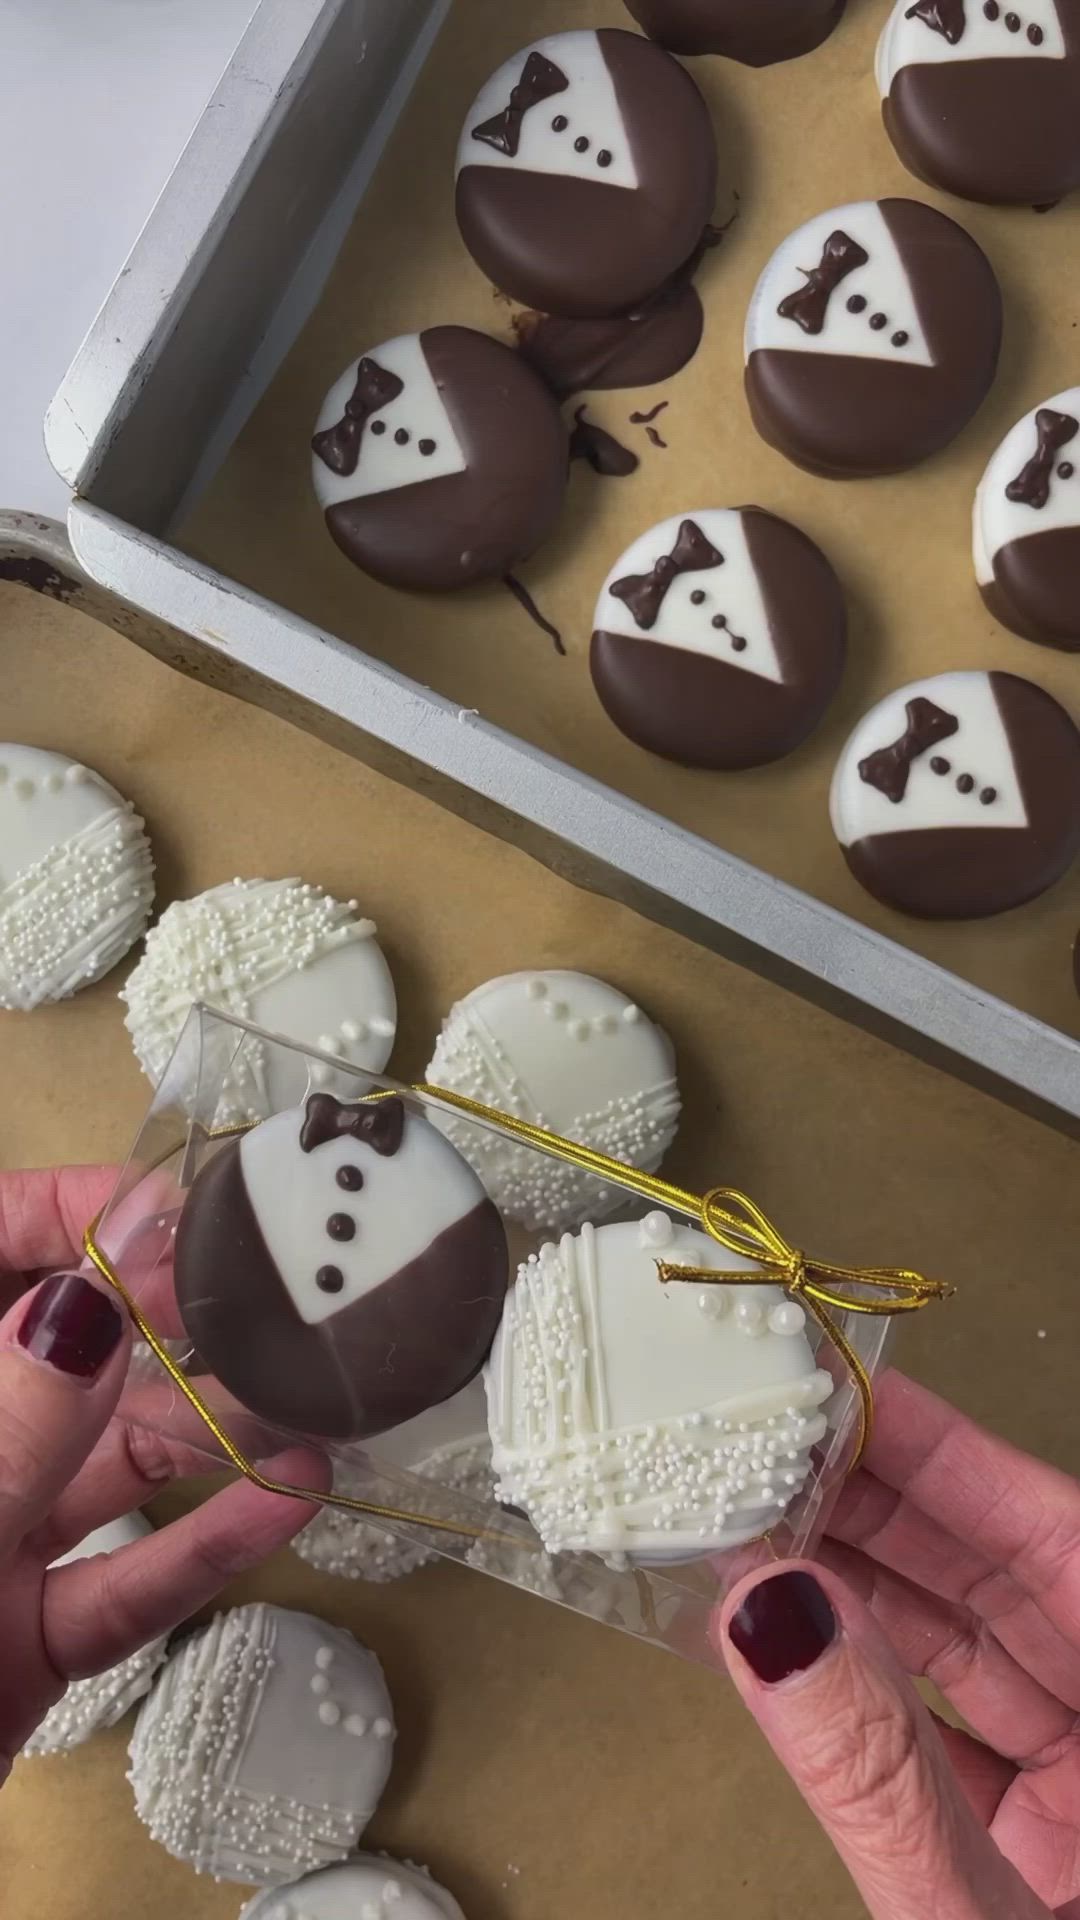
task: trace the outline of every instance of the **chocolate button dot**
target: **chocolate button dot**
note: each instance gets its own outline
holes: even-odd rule
[[[748,643],[744,637],[736,635],[732,635],[731,640],[732,650],[738,653],[746,650]]]
[[[872,315],[870,319],[869,324],[872,330],[879,331],[883,329],[887,324],[887,316],[881,312],[877,312]]]
[[[426,457],[432,455],[436,450],[436,442],[429,438],[425,438],[418,443],[420,453]]]
[[[902,348],[909,342],[909,335],[907,331],[903,330],[897,330],[891,337],[891,344],[897,348]]]
[[[588,151],[590,144],[589,139],[585,136],[579,136],[574,143],[575,152],[582,153]]]
[[[997,798],[997,790],[992,787],[986,787],[980,793],[980,802],[985,806],[993,804]]]
[[[974,778],[970,774],[965,773],[958,777],[956,784],[957,788],[960,793],[965,795],[969,794],[973,791],[976,784]]]
[[[942,776],[948,774],[951,768],[951,762],[942,756],[936,756],[932,758],[930,763],[931,769],[936,775]]]
[[[386,431],[386,423],[382,420],[375,420],[371,426],[371,430],[374,435],[379,436],[383,435]]]
[[[356,1224],[352,1217],[343,1213],[334,1213],[327,1219],[326,1229],[330,1237],[336,1241],[343,1242],[351,1241],[355,1237],[356,1231]]]
[[[399,446],[403,446],[409,443],[410,437],[409,431],[403,428],[399,428],[394,435],[395,441]]]
[[[998,0],[985,0],[983,11],[986,18],[992,21],[999,17],[1000,9],[998,4]]]
[[[724,629],[727,625],[727,617],[721,613],[714,616],[711,623],[714,629]]]
[[[613,156],[611,152],[605,149],[600,151],[597,157],[597,163],[600,168],[607,168],[612,164]]]
[[[867,303],[866,297],[856,294],[850,297],[847,301],[847,310],[855,315],[865,310]]]
[[[552,122],[552,129],[558,133],[566,130],[569,123],[567,117],[563,115],[557,115]]]
[[[1059,477],[1067,480],[1073,476],[1075,469],[1071,462],[1065,461],[1060,464],[1057,470]]]
[[[329,1293],[338,1293],[344,1289],[344,1276],[338,1268],[328,1265],[320,1268],[316,1275],[316,1284],[320,1290]]]
[[[350,1192],[356,1192],[361,1190],[364,1184],[364,1177],[360,1168],[347,1164],[338,1168],[336,1175],[336,1182],[343,1189]]]
[[[1044,37],[1043,29],[1035,24],[1031,24],[1027,30],[1027,36],[1030,43],[1036,46],[1042,44]]]
[[[1007,30],[1011,33],[1015,33],[1019,31],[1021,26],[1021,21],[1019,16],[1015,12],[1011,12],[1005,15],[1005,23]]]
[[[691,604],[698,606],[704,603],[706,599],[706,595],[703,590],[697,589],[690,594]]]

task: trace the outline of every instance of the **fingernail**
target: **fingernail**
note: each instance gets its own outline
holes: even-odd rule
[[[63,1273],[53,1275],[38,1288],[18,1330],[17,1341],[32,1357],[69,1375],[86,1380],[94,1378],[110,1358],[122,1337],[124,1321],[117,1304],[101,1289],[79,1274]]]
[[[800,1570],[776,1574],[753,1588],[729,1621],[728,1632],[734,1647],[760,1680],[772,1686],[812,1667],[832,1643],[837,1633],[836,1616],[822,1587],[812,1576]]]

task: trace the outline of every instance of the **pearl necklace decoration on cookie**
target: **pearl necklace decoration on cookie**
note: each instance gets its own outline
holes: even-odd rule
[[[16,745],[1,745],[0,750],[0,1009],[27,1011],[45,1003],[63,1000],[108,973],[140,938],[149,919],[154,893],[152,854],[142,820],[112,787],[90,770],[58,754]]]
[[[484,984],[454,1006],[446,1019],[427,1072],[428,1081],[555,1132],[648,1171],[656,1171],[675,1136],[681,1106],[671,1042],[640,1008],[608,984],[581,973],[559,971],[513,974]],[[573,1226],[622,1204],[623,1193],[497,1133],[443,1114],[437,1123],[474,1167],[501,1212],[532,1230]]]
[[[655,1260],[710,1269],[754,1265],[721,1249],[711,1238],[656,1211],[640,1222],[584,1229],[542,1249],[521,1266],[486,1375],[498,1498],[526,1511],[549,1552],[594,1551],[613,1561],[672,1562],[740,1545],[773,1527],[807,1478],[811,1449],[827,1431],[822,1406],[834,1391],[831,1376],[815,1367],[802,1308],[775,1286],[686,1288],[659,1285]]]
[[[359,917],[357,901],[342,902],[299,880],[235,880],[168,908],[148,938],[145,955],[131,975],[121,996],[128,1009],[125,1021],[142,1067],[155,1086],[161,1080],[192,1005],[198,1001],[370,1070],[380,1071],[389,1057],[396,1029],[396,999],[389,970],[375,939],[375,923]],[[225,1073],[219,1124],[256,1120],[302,1094],[306,1085],[323,1086],[334,1082],[333,1068],[280,1054],[272,1058],[262,1042],[248,1040]]]
[[[347,1633],[306,1615],[260,1604],[217,1616],[209,1628],[185,1641],[167,1664],[139,1715],[130,1751],[136,1809],[154,1838],[176,1857],[214,1878],[276,1886],[349,1855],[374,1811],[390,1770],[394,1733],[393,1710],[378,1660]]]

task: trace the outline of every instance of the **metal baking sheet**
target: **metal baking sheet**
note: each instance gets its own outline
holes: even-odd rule
[[[70,513],[70,544],[84,573],[116,598],[143,609],[177,665],[280,712],[518,843],[576,882],[620,899],[1066,1129],[1080,1133],[1080,1045],[963,980],[523,742],[177,551],[168,541],[169,525],[220,460],[309,313],[391,128],[446,11],[445,0],[266,0],[49,417],[49,452],[80,497]]]

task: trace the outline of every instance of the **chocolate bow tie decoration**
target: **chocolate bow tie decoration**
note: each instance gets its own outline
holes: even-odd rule
[[[781,317],[794,320],[805,333],[816,335],[823,330],[830,297],[842,281],[853,271],[868,262],[868,255],[861,245],[841,230],[836,230],[827,238],[819,265],[812,269],[800,269],[806,276],[807,286],[785,297],[779,304],[778,312]]]
[[[301,1151],[309,1153],[339,1137],[350,1136],[369,1146],[382,1157],[392,1158],[402,1146],[405,1122],[405,1108],[400,1098],[390,1097],[371,1104],[349,1105],[326,1093],[315,1093],[308,1098],[300,1138]]]
[[[1048,504],[1054,463],[1057,453],[1075,437],[1080,428],[1080,424],[1074,417],[1050,408],[1041,408],[1036,413],[1037,450],[1018,475],[1006,488],[1006,496],[1011,501],[1040,510]]]
[[[892,744],[873,753],[858,764],[861,780],[877,789],[893,804],[899,804],[906,794],[911,766],[916,759],[959,730],[959,719],[924,697],[919,696],[906,703],[907,728],[904,735]]]
[[[916,0],[916,4],[908,8],[905,15],[906,19],[917,19],[933,31],[941,34],[950,45],[956,45],[962,37],[966,26],[964,0]]]
[[[370,417],[389,404],[404,390],[404,383],[398,376],[366,357],[359,362],[354,390],[346,404],[343,419],[333,427],[316,434],[311,442],[314,453],[336,474],[347,477],[354,473],[358,464],[364,428]]]
[[[613,583],[610,593],[626,605],[638,627],[647,631],[653,628],[660,613],[666,594],[678,575],[714,568],[724,563],[724,556],[714,548],[696,524],[688,519],[681,523],[675,546],[670,554],[661,556],[649,574],[627,576]]]
[[[504,111],[472,130],[472,138],[491,146],[508,157],[516,157],[519,149],[524,116],[529,110],[570,88],[568,77],[552,62],[535,50],[528,57],[520,80],[512,90],[509,104]]]

